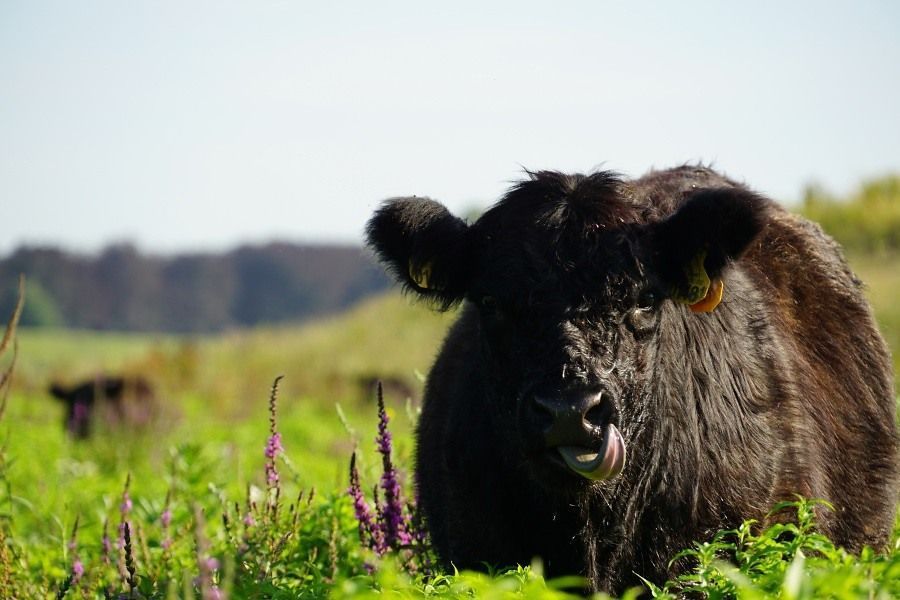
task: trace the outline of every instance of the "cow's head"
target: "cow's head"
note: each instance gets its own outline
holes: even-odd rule
[[[91,416],[94,404],[94,395],[90,389],[77,388],[67,388],[55,383],[49,387],[50,394],[65,405],[64,425],[67,432],[77,438],[88,438],[91,430]]]
[[[406,288],[444,310],[466,299],[479,320],[481,336],[480,360],[488,376],[490,403],[484,412],[505,444],[520,454],[537,478],[552,485],[614,478],[622,471],[629,442],[625,425],[643,418],[657,355],[662,316],[680,311],[680,318],[705,318],[721,299],[722,283],[729,262],[737,260],[761,229],[766,202],[746,190],[732,187],[702,190],[652,206],[632,200],[627,185],[606,171],[587,176],[540,172],[514,187],[502,200],[471,225],[450,214],[440,203],[420,197],[389,199],[368,222],[368,244]]]

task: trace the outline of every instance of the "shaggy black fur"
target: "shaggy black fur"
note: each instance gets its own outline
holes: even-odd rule
[[[463,568],[525,564],[540,555],[550,575],[583,573],[592,588],[616,593],[639,582],[636,574],[660,583],[680,568],[667,564],[675,552],[748,518],[763,520],[773,504],[798,494],[830,500],[836,510],[820,514],[823,532],[851,550],[886,544],[893,520],[898,490],[898,446],[890,360],[859,285],[835,244],[820,229],[709,169],[684,166],[628,181],[606,172],[584,175],[534,172],[470,226],[433,201],[416,198],[388,200],[368,224],[369,244],[406,287],[444,309],[464,300],[461,316],[450,332],[429,376],[417,438],[416,478],[433,544],[445,564]],[[569,471],[545,442],[534,398],[601,393],[607,406],[602,418],[621,429],[629,455],[623,472],[611,479],[594,483]],[[684,277],[684,265],[703,250],[708,274],[725,280],[725,299],[712,313],[696,314],[667,297]],[[429,286],[422,289],[409,274],[429,265]]]

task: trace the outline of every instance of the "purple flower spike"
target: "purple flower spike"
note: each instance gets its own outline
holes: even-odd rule
[[[277,431],[277,412],[276,407],[278,388],[282,376],[278,376],[275,380],[271,390],[269,404],[269,413],[270,435],[267,441],[264,453],[266,459],[265,466],[265,471],[267,484],[270,490],[278,488],[280,480],[275,461],[278,454],[284,452],[281,438],[281,434]],[[277,502],[277,500],[270,500],[270,502]]]
[[[72,567],[72,571],[74,582],[80,580],[83,575],[85,570],[83,564],[80,560],[76,559],[73,563]]]
[[[274,487],[278,484],[279,480],[279,476],[276,469],[273,465],[266,465],[266,479],[268,487]]]
[[[356,452],[351,455],[350,472],[350,486],[347,491],[353,502],[354,512],[358,522],[360,541],[374,550],[380,555],[386,550],[381,530],[374,517],[361,489],[356,461]]]
[[[284,451],[281,439],[281,433],[276,432],[269,437],[265,450],[265,457],[273,461],[278,454]]]
[[[127,521],[122,521],[119,526],[118,531],[118,550],[124,550],[125,546],[125,530]]]
[[[168,528],[171,522],[172,516],[171,510],[167,507],[163,512],[160,517],[160,522],[163,528]]]
[[[125,528],[128,515],[133,508],[133,504],[129,493],[131,477],[131,473],[128,473],[122,495],[122,500],[120,504],[120,512],[121,518],[118,530],[118,548],[122,551],[125,547]]]
[[[401,489],[396,470],[392,462],[392,438],[388,428],[389,420],[384,403],[382,386],[379,381],[377,394],[379,418],[378,433],[376,440],[378,451],[382,455],[383,471],[381,479],[381,487],[384,492],[384,505],[381,513],[385,545],[395,549],[400,545],[407,545],[411,540],[406,530]]]
[[[102,541],[101,550],[102,548],[102,557],[104,564],[109,564],[112,546],[108,531],[108,519],[105,519],[104,521]]]
[[[279,481],[279,476],[275,464],[275,460],[278,454],[284,450],[282,445],[280,433],[274,432],[269,438],[265,449],[266,465],[266,473],[267,483],[270,487],[274,487]]]

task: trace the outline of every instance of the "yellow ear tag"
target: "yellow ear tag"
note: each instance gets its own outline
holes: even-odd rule
[[[710,287],[710,279],[705,270],[704,263],[707,251],[703,250],[696,255],[684,268],[685,279],[681,286],[674,289],[672,293],[672,297],[675,301],[686,304],[692,305],[701,301],[706,297]]]
[[[690,311],[697,313],[707,313],[713,311],[720,303],[722,299],[724,291],[724,282],[720,279],[714,279],[711,284],[705,297],[696,303],[689,305]]]
[[[411,278],[420,289],[430,289],[430,282],[432,271],[432,264],[430,261],[423,264],[417,270],[414,266],[412,260],[409,261],[409,274]]]

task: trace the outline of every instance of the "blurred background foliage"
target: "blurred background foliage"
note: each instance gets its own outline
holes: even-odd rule
[[[837,197],[819,185],[811,184],[805,189],[799,210],[805,216],[817,222],[851,254],[892,253],[900,252],[900,175],[892,174],[864,181],[858,188],[845,197]]]

